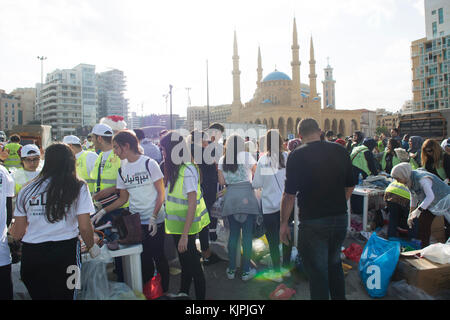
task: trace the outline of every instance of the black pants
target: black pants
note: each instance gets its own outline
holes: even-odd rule
[[[164,223],[160,223],[157,227],[158,227],[156,235],[152,237],[148,230],[148,225],[141,225],[143,238],[142,244],[143,246],[143,251],[141,254],[142,278],[144,286],[154,275],[155,267],[160,274],[161,278],[163,292],[167,292],[169,288],[169,279],[170,277],[168,260],[165,255],[164,248],[165,230]]]
[[[280,271],[280,251],[279,249],[280,237],[279,233],[280,229],[280,211],[277,212],[263,215],[265,230],[266,228],[266,233],[265,233],[269,246],[270,253],[274,270],[276,271]],[[288,246],[283,243],[282,246],[283,257],[282,259],[284,268],[290,269],[290,261],[293,241],[292,240]]]
[[[0,300],[13,300],[13,287],[11,275],[11,264],[8,265],[0,267]]]
[[[179,293],[185,293],[189,295],[191,282],[194,281],[196,300],[204,300],[206,293],[206,283],[202,267],[200,261],[200,255],[196,247],[195,242],[197,235],[188,235],[188,241],[187,250],[183,253],[178,253],[178,245],[181,235],[173,234],[174,244],[177,250],[182,271],[181,276],[181,283]]]
[[[23,243],[22,251],[21,270],[21,277],[30,295],[33,300],[71,300],[75,299],[74,293],[74,287],[68,286],[69,279],[74,273],[68,273],[70,267],[76,267],[81,268],[80,251],[80,244],[77,237],[69,240],[53,242],[46,242],[37,244]]]

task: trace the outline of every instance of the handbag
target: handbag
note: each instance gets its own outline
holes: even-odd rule
[[[116,228],[119,235],[119,243],[126,245],[137,244],[141,243],[143,239],[142,235],[140,214],[132,214],[129,210],[123,209],[121,214],[113,217],[112,223],[114,228]]]

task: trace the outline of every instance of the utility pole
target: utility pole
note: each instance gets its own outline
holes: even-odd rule
[[[209,86],[208,69],[208,60],[206,60],[206,64],[207,82],[207,128],[209,128],[210,124],[210,118],[209,101]]]
[[[43,61],[47,59],[47,57],[41,56],[37,56],[37,59],[41,61],[41,85],[39,95],[39,103],[41,126],[43,123],[43,114],[41,100],[41,92],[43,88]]]
[[[169,92],[170,98],[170,130],[174,129],[173,128],[172,111],[172,90],[173,86],[171,85],[169,85],[169,90],[170,88]]]

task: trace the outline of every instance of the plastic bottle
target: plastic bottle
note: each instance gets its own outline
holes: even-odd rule
[[[361,173],[359,173],[358,180],[358,185],[362,185],[363,181],[363,177]]]

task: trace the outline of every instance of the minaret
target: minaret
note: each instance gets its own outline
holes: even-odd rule
[[[310,62],[309,60],[310,68],[310,72],[309,76],[310,82],[310,99],[317,97],[317,87],[316,82],[317,76],[315,72],[315,66],[316,62],[314,57],[314,53],[313,40],[311,35],[310,50]]]
[[[301,64],[299,58],[299,48],[297,32],[296,21],[294,17],[293,32],[293,43],[291,47],[292,51],[292,60],[291,64],[292,68],[292,85],[293,93],[292,97],[294,102],[295,100],[300,101],[300,93],[301,95],[300,86],[300,66]]]
[[[323,108],[329,108],[334,109],[336,108],[335,95],[335,85],[336,81],[333,78],[333,67],[332,69],[329,63],[329,58],[327,58],[328,60],[328,64],[326,68],[324,69],[325,75],[324,81],[322,81],[323,85]]]
[[[263,74],[261,54],[260,47],[258,47],[258,60],[257,77],[257,87],[260,88],[261,86],[262,76]]]
[[[232,73],[233,77],[233,105],[241,105],[240,88],[240,79],[239,60],[238,49],[237,42],[236,31],[234,31],[234,41],[233,62],[233,69]]]

